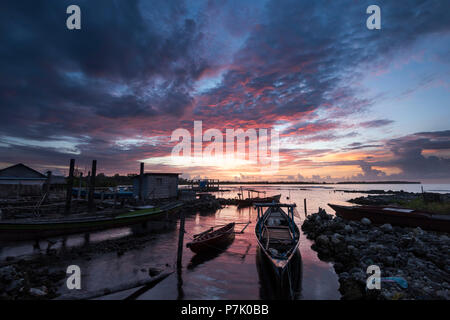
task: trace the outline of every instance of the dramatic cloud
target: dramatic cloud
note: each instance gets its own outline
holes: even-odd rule
[[[333,156],[342,151],[350,152],[386,149],[391,156],[385,159],[356,158],[349,161],[368,178],[380,178],[385,173],[373,167],[395,167],[410,178],[448,176],[448,156],[433,152],[448,149],[449,137],[441,132],[428,132],[406,135],[424,128],[395,134],[404,138],[389,139],[384,135],[377,140],[372,137],[398,124],[389,114],[372,114],[381,100],[362,83],[367,74],[377,74],[392,70],[391,62],[406,59],[412,54],[407,51],[421,40],[436,36],[448,37],[450,29],[450,2],[426,0],[382,1],[382,29],[378,32],[365,28],[366,8],[372,1],[300,1],[296,0],[240,1],[181,1],[96,0],[50,1],[38,0],[30,2],[5,0],[0,3],[0,31],[3,37],[0,52],[0,163],[24,162],[41,168],[64,167],[72,156],[85,164],[95,157],[107,173],[137,171],[137,160],[169,158],[172,145],[169,141],[170,133],[177,128],[192,129],[194,120],[203,120],[204,128],[280,128],[283,145],[282,165],[291,171],[285,176],[294,176],[303,169],[297,166],[307,163],[313,166],[319,157]],[[80,5],[82,13],[82,30],[72,32],[65,27],[66,7],[72,4]],[[396,89],[402,97],[411,97],[418,89],[449,80],[432,73],[411,87]],[[436,51],[435,60],[446,64],[442,51]],[[440,97],[428,103],[436,106],[444,99]],[[166,169],[167,162],[158,166],[155,161],[154,168]],[[408,78],[409,74],[402,74],[398,82]],[[426,45],[433,52],[434,46]]]
[[[394,121],[386,119],[381,119],[377,120],[374,120],[361,123],[360,126],[367,128],[373,128],[385,126],[393,123]]]
[[[378,164],[382,165],[395,166],[402,170],[402,175],[406,177],[414,177],[417,179],[425,178],[442,179],[446,179],[450,178],[450,159],[434,156],[426,156],[422,153],[426,150],[445,150],[450,151],[450,131],[444,131],[440,132],[427,132],[419,133],[398,139],[391,140],[387,144],[394,156],[394,159]]]

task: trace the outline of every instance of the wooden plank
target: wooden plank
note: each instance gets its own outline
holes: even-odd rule
[[[268,230],[270,235],[270,238],[276,240],[280,239],[281,240],[290,240],[292,239],[291,234],[288,229],[274,229],[272,228]]]
[[[256,207],[296,207],[296,204],[290,204],[272,203],[254,203],[253,206]]]

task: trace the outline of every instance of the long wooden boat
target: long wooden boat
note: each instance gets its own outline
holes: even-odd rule
[[[215,231],[213,227],[197,235],[195,235],[193,241],[186,244],[186,247],[190,248],[193,252],[197,253],[209,252],[221,249],[228,244],[233,240],[235,235],[234,230],[235,224],[234,222],[228,224],[223,227],[216,230]]]
[[[289,267],[290,262],[298,250],[300,235],[299,229],[294,220],[294,212],[295,204],[263,204],[259,203],[255,205],[258,212],[258,218],[255,229],[255,232],[258,244],[263,256],[267,259],[274,273],[282,284],[284,281],[285,277],[289,277],[290,272]],[[287,207],[287,213],[282,209]],[[263,214],[264,207],[268,207]]]
[[[403,208],[380,206],[370,206],[366,205],[362,206],[346,206],[331,204],[327,204],[336,211],[336,215],[345,219],[352,220],[360,220],[364,217],[369,219],[375,224],[384,224],[388,223],[393,225],[409,227],[419,227],[426,230],[431,230],[445,232],[450,232],[450,214],[436,214]]]
[[[44,220],[39,218],[7,221],[0,221],[0,240],[24,240],[45,238],[67,234],[82,233],[99,230],[126,226],[143,223],[150,220],[164,218],[169,214],[179,210],[182,206],[182,202],[176,202],[159,207],[150,208],[117,214],[118,215],[92,215],[81,217],[70,217],[59,219],[50,219]]]
[[[268,197],[259,197],[249,198],[238,200],[238,208],[249,207],[253,205],[255,203],[271,203],[276,202],[274,203],[279,203],[281,196],[281,194],[277,194],[279,195],[276,195]]]

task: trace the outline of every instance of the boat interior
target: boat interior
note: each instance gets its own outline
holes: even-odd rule
[[[263,223],[260,235],[260,241],[266,250],[273,258],[280,259],[287,259],[292,250],[295,246],[295,239],[298,238],[298,234],[293,234],[290,226],[289,225],[289,217],[283,212],[281,208],[270,208],[260,223]],[[296,231],[296,228],[292,229]]]
[[[216,230],[215,231],[213,227],[199,234],[195,235],[194,236],[194,241],[202,241],[216,237],[225,233],[234,232],[234,223],[231,223],[221,228]]]

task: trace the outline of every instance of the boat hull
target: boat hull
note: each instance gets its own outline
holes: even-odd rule
[[[257,249],[256,260],[257,269],[260,282],[260,298],[264,300],[294,300],[300,298],[301,293],[302,269],[301,255],[298,249],[296,251],[285,268],[282,269],[275,267],[270,258],[264,253],[262,248],[258,247]]]
[[[425,230],[430,230],[450,233],[450,215],[440,215],[414,211],[410,212],[402,212],[391,210],[386,210],[382,207],[368,206],[344,206],[329,204],[332,209],[336,211],[336,215],[348,220],[360,220],[365,217],[375,224],[386,224],[388,223],[392,225],[416,228],[414,227],[419,227]]]
[[[145,223],[148,221],[166,219],[168,215],[178,211],[181,205],[172,208],[168,208],[164,210],[155,210],[147,212],[141,212],[137,211],[113,217],[97,218],[71,219],[65,219],[57,221],[39,221],[19,223],[13,222],[0,222],[0,240],[5,241],[18,241],[39,239],[71,234],[82,233],[121,227]]]
[[[191,242],[186,245],[192,251],[197,254],[214,252],[215,251],[219,251],[230,244],[234,240],[235,236],[234,229],[234,223],[233,226],[223,233],[216,237],[202,241],[195,241],[195,240]]]

